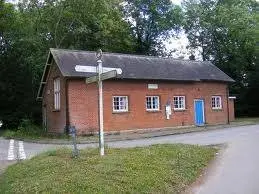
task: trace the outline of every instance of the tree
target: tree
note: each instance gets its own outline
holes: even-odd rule
[[[182,19],[181,8],[172,4],[173,3],[169,0],[126,0],[124,7],[125,16],[127,20],[131,27],[133,37],[135,38],[136,46],[136,53],[140,54],[155,55],[161,55],[163,51],[164,47],[163,41],[174,35],[180,28]]]
[[[230,92],[237,95],[237,110],[240,116],[243,112],[247,112],[246,102],[244,97],[247,90],[248,72],[255,70],[254,69],[255,53],[255,39],[254,35],[255,23],[255,1],[249,0],[189,0],[182,3],[185,11],[185,17],[184,28],[190,43],[190,47],[193,49],[201,49],[202,60],[209,60],[230,76],[236,81],[230,88]]]
[[[10,43],[10,41],[8,38],[9,34],[15,29],[14,21],[15,22],[17,15],[16,13],[13,5],[9,3],[5,3],[4,0],[0,0],[0,53],[4,53],[2,52],[6,51],[7,47]]]
[[[256,23],[256,27],[254,30],[254,37],[256,41],[255,46],[255,59],[252,67],[248,73],[247,74],[247,89],[242,100],[247,102],[248,103],[244,103],[245,108],[242,109],[250,110],[245,113],[248,115],[254,115],[258,116],[259,110],[259,100],[258,102],[259,96],[259,11],[258,13],[259,8],[259,4],[257,1],[256,8],[257,12],[256,13],[256,20],[255,18]]]
[[[20,0],[16,8],[11,4],[0,0],[0,44],[1,48],[0,61],[0,91],[2,95],[0,97],[1,102],[0,107],[0,119],[4,120],[5,127],[11,128],[16,127],[23,118],[28,118],[40,122],[41,108],[40,103],[36,102],[36,96],[48,52],[51,47],[80,49],[89,50],[96,50],[101,47],[104,51],[119,52],[132,52],[133,48],[133,41],[130,34],[130,29],[127,23],[123,19],[119,0],[102,0],[98,1],[90,0]]]
[[[69,48],[89,50],[95,50],[101,47],[105,51],[132,52],[132,41],[129,32],[129,27],[122,17],[121,9],[119,0],[101,0],[97,1],[91,0],[67,0],[63,1],[55,0],[47,0],[43,1],[39,0],[24,0],[18,5],[23,15],[22,17],[25,23],[32,24],[23,29],[29,33],[36,33],[38,38],[43,38],[44,42],[48,42],[52,47],[59,48]]]

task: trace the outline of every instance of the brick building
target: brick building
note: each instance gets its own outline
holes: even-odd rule
[[[103,82],[104,116],[104,132],[111,132],[125,130],[129,130],[181,126],[213,124],[225,124],[234,119],[234,98],[228,96],[228,84],[234,81],[223,72],[209,62],[194,61],[165,58],[108,53],[103,53],[103,67],[114,67],[122,69],[123,73],[114,79],[106,80]],[[72,125],[76,127],[81,134],[96,132],[98,131],[98,89],[96,83],[86,84],[85,78],[93,76],[94,73],[75,72],[75,66],[79,65],[96,66],[96,59],[95,52],[54,49],[50,49],[49,55],[47,60],[37,98],[42,100],[43,120],[43,124],[49,132],[63,133],[67,126]]]

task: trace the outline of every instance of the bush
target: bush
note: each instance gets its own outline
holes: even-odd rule
[[[52,138],[60,138],[64,139],[64,138],[68,139],[71,138],[67,135],[62,134],[48,134],[46,130],[45,130],[41,127],[33,123],[31,120],[27,119],[23,119],[17,129],[13,129],[5,130],[2,135],[3,136],[7,138],[13,138],[30,139]]]
[[[34,124],[31,120],[27,119],[23,119],[20,125],[19,125],[17,130],[16,133],[21,134],[23,136],[38,136],[43,134],[46,133],[42,128]]]
[[[34,124],[31,120],[27,119],[23,119],[17,129],[8,130],[4,131],[3,136],[9,138],[25,138],[23,137],[36,138],[42,136],[47,133],[42,129],[42,128]]]

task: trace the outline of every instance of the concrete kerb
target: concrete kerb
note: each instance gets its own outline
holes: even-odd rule
[[[147,130],[144,132],[140,130],[133,132],[133,131],[129,133],[127,132],[118,133],[114,134],[105,134],[105,142],[112,142],[128,140],[133,140],[142,139],[153,138],[172,135],[177,135],[191,133],[195,133],[212,130],[222,130],[226,128],[231,128],[239,126],[245,126],[259,124],[257,123],[246,123],[242,122],[240,123],[225,124],[219,125],[209,125],[201,127],[193,127],[195,126],[189,127],[184,127],[178,128],[180,127],[161,129],[153,130],[150,132]],[[42,144],[66,145],[71,144],[72,140],[54,139],[42,139],[44,140],[36,139],[16,138],[16,140],[20,140],[26,142]],[[98,143],[98,135],[95,135],[96,140],[78,140],[77,144],[91,144]]]

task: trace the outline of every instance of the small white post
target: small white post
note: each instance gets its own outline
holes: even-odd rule
[[[100,155],[103,156],[104,154],[104,140],[103,123],[103,89],[101,76],[102,72],[102,63],[101,56],[101,51],[97,51],[100,52],[100,53],[96,53],[100,55],[100,57],[97,57],[98,71],[98,79],[99,99],[99,141]]]

